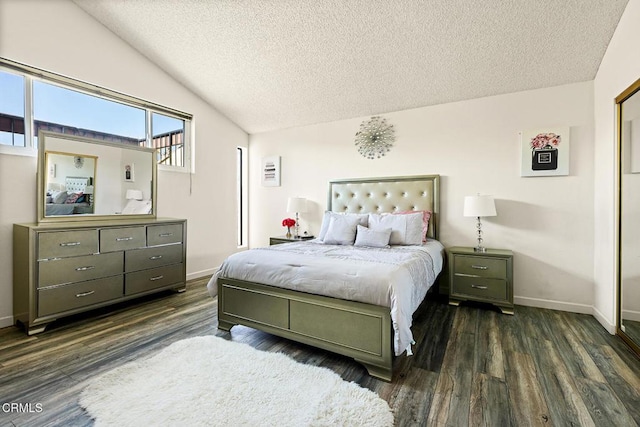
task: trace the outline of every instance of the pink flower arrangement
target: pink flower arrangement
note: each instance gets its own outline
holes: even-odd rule
[[[549,149],[557,147],[561,141],[561,136],[554,133],[541,133],[532,138],[530,144],[532,149]]]
[[[285,218],[282,222],[282,226],[284,226],[288,228],[295,226],[295,220],[291,218]]]

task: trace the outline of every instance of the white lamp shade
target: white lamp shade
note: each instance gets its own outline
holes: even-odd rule
[[[487,195],[477,195],[475,196],[466,196],[464,202],[464,211],[463,215],[466,217],[482,217],[497,216],[494,199],[493,196]]]
[[[85,187],[84,194],[93,194],[94,190],[94,186],[92,185],[88,185]]]
[[[143,198],[143,191],[139,190],[130,189],[126,191],[126,194],[125,198],[130,200],[133,199],[138,200],[142,200]]]
[[[306,198],[296,197],[289,197],[287,205],[287,212],[300,213],[307,212],[307,202]]]

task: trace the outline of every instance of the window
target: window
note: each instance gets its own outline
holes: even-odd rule
[[[8,73],[0,70],[0,145],[5,145],[17,147],[25,147],[25,80],[24,76]]]
[[[144,146],[146,141],[145,132],[146,125],[145,110],[76,91],[40,81],[33,81],[33,90],[34,135],[36,139],[40,130],[47,130],[62,133],[71,134],[118,143]]]
[[[156,113],[152,113],[152,139],[151,146],[157,150],[157,154],[158,164],[174,166],[184,166],[185,160],[185,125],[183,120]]]
[[[247,151],[245,147],[237,147],[236,159],[237,169],[237,211],[238,233],[237,238],[238,246],[241,247],[248,246],[247,238],[248,234],[247,219],[248,206],[247,201],[248,196],[247,192],[248,172],[246,165],[247,165]]]
[[[191,115],[113,91],[8,60],[0,57],[0,149],[4,146],[19,147],[4,150],[13,154],[19,154],[37,146],[37,137],[40,130],[45,130],[88,137],[114,143],[133,144],[157,149],[158,164],[164,169],[190,171],[191,151],[190,129],[192,122]],[[33,142],[31,142],[31,129],[33,129]]]

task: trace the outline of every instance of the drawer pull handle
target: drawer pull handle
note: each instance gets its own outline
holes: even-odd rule
[[[95,266],[86,266],[82,267],[79,267],[74,270],[78,271],[84,271],[91,270],[95,268]]]
[[[487,270],[488,268],[487,266],[475,265],[470,266],[474,269],[483,270]]]
[[[173,235],[173,233],[162,233],[158,235],[160,236],[158,237],[168,237]]]
[[[156,256],[152,256],[148,259],[153,260],[157,260],[162,258],[162,255],[158,255]]]
[[[85,297],[91,295],[95,293],[96,292],[92,290],[92,291],[85,292],[77,294],[76,295],[77,298]]]
[[[81,244],[81,242],[64,242],[59,244],[61,245],[59,246],[64,247],[73,246],[77,246]]]
[[[484,286],[472,284],[471,287],[476,289],[485,290],[489,288],[486,286]]]
[[[165,276],[161,275],[160,276],[152,277],[148,280],[153,281],[154,281],[162,279]]]
[[[118,242],[122,241],[126,241],[133,240],[133,237],[123,237],[119,238],[116,238],[117,243]]]

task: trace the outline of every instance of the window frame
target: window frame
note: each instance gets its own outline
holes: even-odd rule
[[[25,124],[25,147],[19,147],[0,144],[0,154],[36,156],[38,149],[34,146],[33,83],[34,79],[91,96],[145,110],[145,147],[152,147],[152,140],[151,117],[152,113],[157,113],[184,121],[184,153],[183,166],[177,166],[158,164],[158,170],[189,173],[194,173],[193,167],[194,135],[193,128],[193,115],[119,92],[38,68],[0,57],[0,71],[18,74],[24,77],[25,91],[25,112],[24,116]]]

